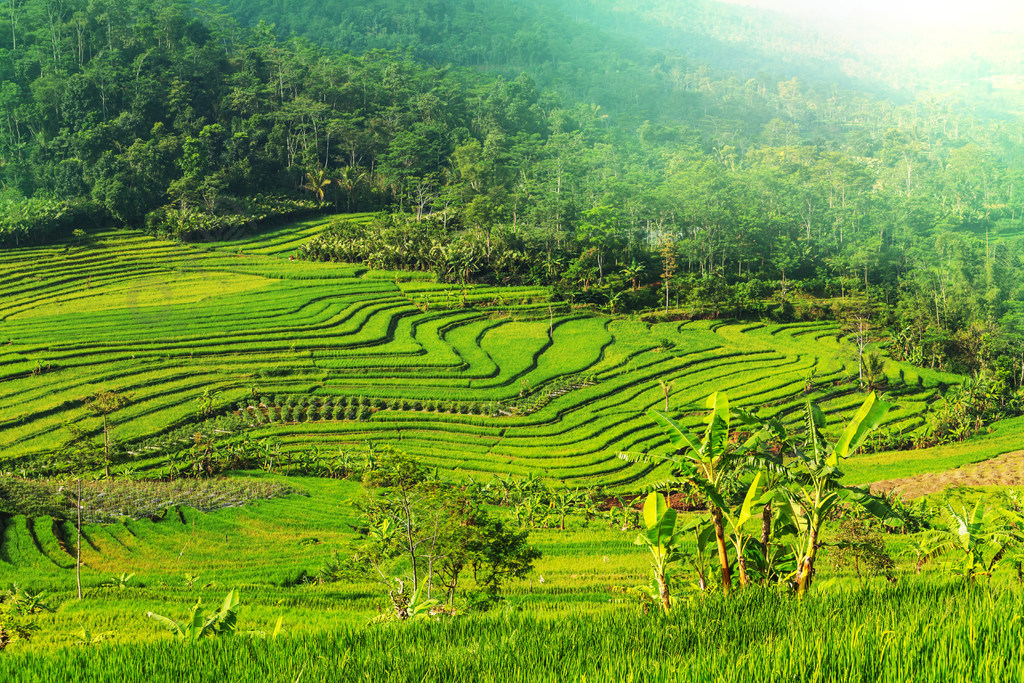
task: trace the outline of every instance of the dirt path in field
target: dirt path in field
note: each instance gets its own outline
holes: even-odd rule
[[[897,488],[905,499],[911,499],[943,490],[951,486],[1024,486],[1024,450],[1004,454],[985,461],[941,472],[923,474],[906,478],[880,481],[870,484],[871,491],[875,493],[888,492]]]

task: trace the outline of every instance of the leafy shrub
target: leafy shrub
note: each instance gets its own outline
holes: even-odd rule
[[[84,225],[99,225],[108,220],[108,216],[101,206],[91,201],[77,199],[64,201],[34,197],[29,199],[0,199],[0,245],[6,246],[45,242],[71,235],[74,230]]]
[[[319,209],[313,201],[260,195],[251,199],[221,198],[211,211],[208,207],[188,206],[183,209],[175,203],[157,208],[146,215],[145,224],[149,231],[172,236],[183,241],[218,238],[230,232],[240,230],[253,230],[270,219],[310,215]]]

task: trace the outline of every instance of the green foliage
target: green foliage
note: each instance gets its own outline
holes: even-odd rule
[[[372,577],[388,587],[394,616],[403,621],[421,613],[425,614],[441,603],[433,595],[444,596],[444,602],[453,607],[463,572],[471,568],[476,584],[493,598],[498,598],[503,582],[528,574],[540,553],[527,544],[528,533],[507,529],[502,521],[489,517],[480,498],[474,491],[459,491],[430,478],[426,469],[415,460],[400,452],[386,450],[379,457],[376,468],[363,477],[370,494],[360,507],[366,522],[352,557],[352,572]]]
[[[181,507],[189,507],[197,510],[208,511],[244,505],[256,501],[297,494],[295,490],[279,483],[222,479],[198,481],[189,479],[179,479],[173,482],[153,481],[133,481],[129,479],[82,481],[82,515],[85,523],[115,523],[130,519],[162,519],[167,513]],[[0,513],[50,518],[58,520],[73,520],[76,515],[74,500],[69,491],[78,485],[59,480],[23,480],[11,478],[0,483]]]
[[[239,598],[237,590],[231,590],[225,597],[219,609],[207,615],[200,613],[201,599],[197,601],[186,620],[179,622],[152,612],[147,612],[146,616],[157,621],[168,629],[176,639],[186,644],[193,644],[205,638],[211,638],[224,635],[231,635],[235,633],[237,625],[237,610],[239,603]]]
[[[749,586],[748,562],[752,550],[760,554],[756,559],[764,579],[778,575],[776,565],[784,558],[774,553],[772,545],[789,545],[796,565],[791,584],[802,597],[814,577],[816,556],[823,542],[821,535],[826,518],[841,504],[856,504],[893,527],[903,523],[884,501],[861,490],[843,486],[838,465],[861,447],[870,432],[880,425],[891,405],[877,400],[873,392],[865,399],[834,443],[828,442],[821,431],[826,425],[823,412],[808,400],[806,404],[806,437],[799,445],[779,419],[762,420],[742,410],[734,411],[741,422],[756,429],[743,445],[729,443],[730,408],[727,398],[717,391],[707,398],[704,436],[696,437],[673,419],[652,409],[649,414],[682,453],[659,458],[671,462],[680,481],[697,488],[708,497],[724,593],[732,589],[732,564],[726,544],[731,541],[741,586]],[[754,472],[740,503],[734,511],[729,503],[730,489],[737,484],[744,470]],[[759,548],[747,527],[757,508],[763,513]],[[700,580],[704,583],[704,562],[700,526],[696,526],[699,554],[695,562]],[[619,457],[637,459],[634,454],[624,453]],[[663,482],[660,487],[669,488],[675,482]],[[773,500],[780,506],[774,510],[768,506]]]
[[[8,599],[0,599],[0,653],[13,643],[30,639],[33,633],[37,628],[34,624],[25,622],[20,608]]]
[[[3,602],[10,606],[12,612],[22,616],[29,616],[41,612],[53,612],[56,611],[45,602],[49,592],[45,590],[35,592],[19,588],[15,583],[3,595]]]
[[[131,683],[152,680],[150,671],[171,666],[180,670],[216,670],[232,680],[258,679],[271,670],[287,680],[367,679],[396,680],[399,676],[466,683],[473,681],[553,682],[588,679],[700,680],[711,672],[724,683],[801,677],[810,670],[828,681],[849,678],[852,672],[872,680],[918,680],[956,683],[1018,679],[1024,664],[1019,650],[1017,615],[1022,605],[1018,591],[1006,585],[989,590],[946,585],[902,583],[895,587],[865,587],[820,592],[801,603],[771,592],[750,592],[731,599],[712,594],[682,603],[667,617],[656,619],[628,607],[598,610],[593,606],[558,606],[556,612],[510,611],[406,624],[404,628],[366,628],[362,622],[274,641],[211,637],[184,648],[177,641],[113,643],[97,648],[55,648],[50,651],[11,647],[0,656],[0,678],[43,677],[55,670],[50,680],[91,682],[115,679]],[[721,643],[731,643],[742,633],[743,657]],[[822,628],[839,614],[844,620],[843,628]],[[516,648],[516,665],[509,666],[509,648]],[[396,657],[403,663],[400,675],[395,672]]]
[[[675,510],[669,507],[661,494],[652,491],[644,503],[642,517],[646,530],[637,537],[634,544],[647,547],[652,556],[652,580],[648,595],[652,600],[661,604],[663,611],[667,614],[672,606],[670,579],[670,565],[679,561],[682,557],[678,550],[678,540],[675,536],[677,514]]]
[[[958,511],[947,502],[945,523],[946,528],[924,533],[919,541],[918,567],[936,558],[949,554],[955,555],[949,569],[965,581],[973,582],[980,576],[989,576],[1011,548],[1021,542],[1021,518],[1007,510],[992,508],[979,499],[970,510],[962,505]]]
[[[832,444],[827,441],[821,431],[825,426],[825,417],[819,408],[809,401],[806,406],[805,427],[805,444],[795,450],[796,460],[790,467],[789,481],[778,489],[778,498],[785,506],[785,514],[796,528],[794,550],[797,567],[793,582],[799,595],[803,595],[810,586],[814,576],[817,553],[822,542],[821,535],[823,525],[830,512],[842,504],[859,505],[867,512],[893,526],[899,526],[901,522],[885,502],[861,490],[843,486],[840,482],[843,475],[838,466],[841,460],[850,457],[862,444],[872,430],[876,429],[891,406],[879,400],[871,392],[846,425],[838,440]]]
[[[891,581],[895,581],[894,571],[896,566],[894,560],[885,548],[884,536],[864,519],[850,518],[841,521],[831,542],[828,557],[829,564],[836,570],[852,568],[857,578],[861,579],[865,576],[884,576]]]
[[[36,244],[70,236],[83,225],[94,226],[106,220],[105,211],[91,202],[79,199],[65,200],[48,199],[43,197],[19,198],[6,198],[0,195],[0,246],[11,246]],[[76,237],[76,242],[81,243],[81,237]]]
[[[116,12],[75,0],[55,16],[38,0],[11,9],[11,31],[2,44],[11,66],[3,71],[0,175],[6,187],[0,239],[53,236],[109,218],[187,239],[229,238],[278,218],[327,207],[396,210],[399,217],[380,220],[388,236],[333,234],[310,247],[309,256],[432,271],[444,282],[551,283],[566,300],[615,313],[664,306],[665,317],[714,318],[734,315],[792,320],[837,317],[850,300],[890,303],[894,312],[879,319],[898,336],[897,357],[958,373],[1003,367],[1020,389],[1024,360],[1012,342],[1021,298],[1019,218],[1020,143],[1001,118],[1015,106],[972,87],[969,95],[987,104],[967,110],[960,92],[890,102],[888,89],[850,80],[837,69],[810,69],[826,40],[804,39],[804,30],[774,19],[765,35],[743,27],[766,24],[766,17],[743,21],[722,7],[593,3],[568,8],[547,0],[506,7],[454,0],[438,12],[381,2],[359,7],[232,3],[230,16],[174,0],[161,5],[119,0]],[[789,60],[778,75],[767,75],[760,51],[735,60],[743,40],[778,45],[777,30],[814,59]],[[331,47],[275,39],[271,15],[281,35],[308,34]],[[654,35],[659,48],[638,47],[637,31]],[[79,203],[97,213],[96,221],[75,213]],[[736,38],[722,51],[721,32]]]
[[[135,576],[135,573],[122,572],[121,574],[110,578],[108,582],[102,585],[107,587],[116,588],[119,590],[124,590]]]

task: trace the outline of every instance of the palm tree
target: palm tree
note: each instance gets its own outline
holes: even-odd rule
[[[366,172],[355,166],[345,166],[340,171],[334,182],[345,192],[346,198],[346,212],[351,212],[352,197],[356,189],[366,181]]]
[[[306,180],[302,188],[310,192],[317,201],[319,207],[323,205],[325,195],[324,191],[333,181],[327,174],[326,170],[319,167],[305,174]]]
[[[674,385],[674,380],[667,383],[660,379],[658,381],[664,397],[665,403],[665,407],[664,409],[667,414],[669,408],[669,401],[670,395]]]

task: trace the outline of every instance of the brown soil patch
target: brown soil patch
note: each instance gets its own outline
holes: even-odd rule
[[[1024,486],[1024,450],[1004,454],[985,461],[941,472],[923,474],[906,478],[880,481],[870,484],[870,490],[876,494],[898,490],[904,499],[911,499],[941,491],[949,487],[1008,486]]]

